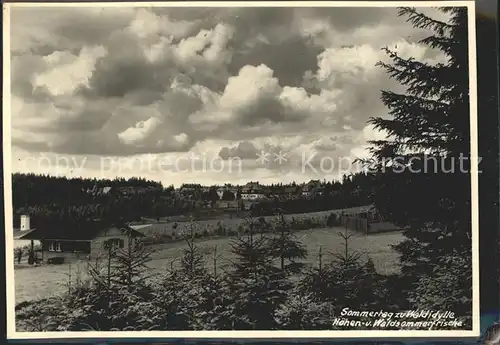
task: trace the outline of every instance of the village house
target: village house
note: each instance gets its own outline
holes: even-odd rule
[[[14,227],[13,230],[13,235],[14,239],[18,240],[21,236],[25,235],[28,231],[32,230],[30,224],[30,217],[27,215],[22,215],[21,214],[20,219],[19,227]]]
[[[109,194],[111,192],[125,197],[129,197],[135,195],[147,194],[148,193],[160,190],[161,191],[162,190],[158,188],[153,186],[122,186],[120,187],[115,187],[111,189],[110,187],[104,187],[106,188],[110,188],[110,190],[105,194]]]
[[[83,191],[94,196],[99,196],[106,195],[110,193],[112,189],[113,188],[108,186],[104,187],[99,187],[96,185],[94,185],[93,188],[84,190]]]
[[[218,187],[216,190],[219,200],[223,200],[224,193],[231,193],[234,197],[233,201],[234,200],[237,200],[238,191],[237,188],[230,185],[224,185],[226,186]]]
[[[297,186],[277,186],[279,187],[274,187],[271,193],[273,198],[275,199],[285,201],[283,200],[288,200],[296,198],[300,195],[300,188]]]
[[[211,187],[207,186],[203,186],[202,189],[202,193],[209,193],[211,191]]]
[[[252,201],[264,199],[266,198],[266,191],[268,194],[268,191],[262,186],[257,182],[249,182],[242,188],[241,195],[241,199],[244,200],[252,200]]]
[[[323,195],[324,189],[320,181],[318,180],[312,180],[305,184],[302,188],[302,193],[301,193],[303,197],[309,198]]]
[[[379,216],[378,217],[378,212],[375,206],[376,205],[371,204],[367,205],[349,208],[338,211],[340,215],[347,216],[354,216],[366,219],[373,220],[377,220]]]
[[[290,199],[297,198],[300,193],[300,188],[297,186],[286,186],[284,192],[284,194],[285,198]]]
[[[179,188],[178,192],[179,196],[186,197],[191,198],[189,199],[194,199],[200,196],[202,192],[203,187],[199,184],[184,184]]]
[[[134,227],[126,224],[107,226],[95,223],[73,228],[59,227],[35,228],[21,232],[25,232],[16,238],[22,240],[40,241],[41,246],[41,252],[37,256],[42,261],[50,263],[55,260],[67,262],[84,259],[93,259],[107,253],[111,250],[128,247],[130,242],[135,243],[140,238],[145,236]]]

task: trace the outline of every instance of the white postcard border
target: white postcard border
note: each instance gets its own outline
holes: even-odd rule
[[[477,90],[475,1],[390,1],[294,1],[286,2],[258,1],[196,2],[185,2],[122,2],[42,3],[11,3],[3,4],[3,27],[4,31],[3,44],[4,57],[3,64],[3,152],[4,174],[4,208],[6,229],[5,233],[6,253],[7,338],[12,339],[115,338],[196,338],[200,339],[245,338],[323,338],[400,338],[409,337],[414,338],[475,337],[479,336],[480,327],[479,302],[479,242],[478,149],[477,120]],[[377,330],[355,331],[346,330],[304,331],[154,331],[130,332],[17,332],[15,328],[15,301],[13,233],[7,224],[13,224],[12,206],[11,151],[11,96],[10,71],[10,8],[21,7],[96,7],[104,7],[398,7],[402,6],[425,7],[443,7],[460,6],[468,8],[469,70],[471,145],[472,232],[473,298],[473,329],[469,331],[458,330],[444,331],[389,331]]]

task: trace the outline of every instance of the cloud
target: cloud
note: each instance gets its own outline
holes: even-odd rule
[[[249,159],[256,159],[259,151],[252,142],[244,141],[238,143],[238,145],[231,147],[224,147],[220,150],[219,155],[222,159],[227,160],[232,158]]]
[[[313,163],[318,164],[330,157],[353,157],[366,151],[366,142],[377,133],[365,126],[371,116],[386,116],[387,110],[380,100],[380,89],[403,90],[375,63],[386,58],[381,48],[389,45],[401,54],[434,63],[444,61],[441,53],[424,48],[418,41],[427,35],[426,31],[414,29],[402,19],[394,8],[209,8],[139,7],[101,8],[61,8],[12,8],[11,33],[12,145],[20,155],[44,153],[63,155],[114,156],[129,160],[151,154],[156,162],[161,155],[184,156],[194,152],[224,161],[233,156],[239,156],[245,164],[244,176],[230,173],[231,180],[295,178],[315,173],[300,171],[303,155],[314,155]],[[273,160],[261,166],[255,160],[262,149],[274,157],[282,151],[287,153],[287,161],[277,164]],[[182,175],[185,179],[199,178],[209,181],[226,178],[225,174],[190,172]],[[332,176],[338,173],[337,167],[324,176]],[[164,179],[162,173],[144,173]],[[95,165],[84,174],[98,171]]]
[[[33,83],[35,87],[46,87],[51,94],[55,96],[71,93],[81,85],[86,85],[90,76],[92,75],[94,64],[97,59],[103,57],[106,53],[105,49],[100,46],[95,47],[84,47],[77,56],[67,51],[56,51],[49,55],[42,57],[46,64],[46,71],[36,75]]]

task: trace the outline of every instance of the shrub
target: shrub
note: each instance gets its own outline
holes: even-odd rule
[[[326,224],[329,227],[337,226],[340,225],[340,219],[338,215],[334,213],[332,213],[328,216]]]

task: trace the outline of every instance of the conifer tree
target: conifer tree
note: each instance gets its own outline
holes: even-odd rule
[[[304,272],[304,274],[298,283],[297,288],[301,295],[309,295],[319,300],[326,301],[330,300],[331,289],[334,282],[331,279],[329,267],[324,263],[324,249],[320,246],[318,250],[317,259],[317,264]]]
[[[331,328],[332,321],[335,317],[333,312],[333,308],[331,304],[327,302],[321,302],[311,294],[303,294],[299,291],[294,291],[288,298],[285,303],[278,308],[275,313],[275,319],[281,330],[326,330]]]
[[[205,270],[205,257],[201,252],[199,247],[195,244],[195,223],[191,221],[188,234],[184,234],[184,239],[187,245],[187,249],[183,249],[183,254],[181,258],[181,272],[185,277],[187,279],[193,279],[202,275],[206,273]]]
[[[338,308],[348,307],[361,309],[365,310],[378,305],[384,307],[384,302],[379,295],[380,291],[375,284],[376,282],[377,274],[372,260],[370,259],[365,263],[363,259],[363,252],[350,248],[350,240],[353,236],[346,228],[344,233],[338,232],[343,243],[343,247],[341,251],[332,253],[333,260],[328,264],[329,279],[334,282],[330,289],[329,299],[336,304]]]
[[[150,268],[146,265],[151,259],[152,251],[150,248],[143,245],[140,240],[133,237],[130,230],[128,234],[127,246],[115,251],[112,258],[114,262],[113,272],[116,277],[114,280],[115,283],[125,286],[129,292],[134,291],[138,291],[145,286],[145,283],[149,275]]]
[[[274,228],[274,230],[268,242],[269,247],[272,256],[279,260],[279,266],[283,271],[298,272],[302,266],[300,263],[296,262],[297,259],[304,259],[307,255],[307,251],[302,243],[298,240],[285,220],[282,212],[278,212],[278,216]]]
[[[275,329],[274,311],[286,300],[286,292],[291,287],[284,272],[274,265],[274,259],[269,248],[267,236],[262,233],[258,234],[255,229],[256,225],[255,219],[251,217],[246,220],[246,233],[232,241],[232,252],[235,257],[232,266],[232,270],[229,274],[229,290],[233,298],[231,314],[233,329],[249,329],[258,330]]]
[[[435,270],[434,275],[427,275],[420,277],[415,289],[409,292],[409,296],[410,302],[420,308],[430,310],[435,309],[437,305],[440,310],[453,311],[456,315],[456,319],[463,323],[463,328],[472,329],[472,318],[471,314],[472,304],[472,275],[470,274],[472,263],[472,257],[467,253],[455,252],[441,258],[433,265]],[[450,329],[456,329],[456,327],[451,327]]]
[[[447,58],[445,63],[433,63],[401,57],[396,50],[385,49],[390,61],[378,63],[390,76],[407,88],[403,94],[382,90],[382,100],[389,110],[389,118],[381,117],[371,118],[370,123],[377,129],[385,131],[388,135],[387,140],[371,141],[373,164],[378,167],[377,177],[379,184],[374,196],[375,202],[383,217],[405,227],[405,240],[395,247],[402,261],[403,288],[407,291],[420,291],[419,284],[423,276],[432,277],[435,273],[435,266],[440,264],[444,258],[456,251],[471,256],[470,153],[470,141],[467,8],[463,7],[440,8],[450,19],[442,22],[412,8],[401,8],[399,14],[416,28],[430,31],[430,36],[419,42],[439,52]],[[469,289],[462,289],[463,298],[469,295]]]

